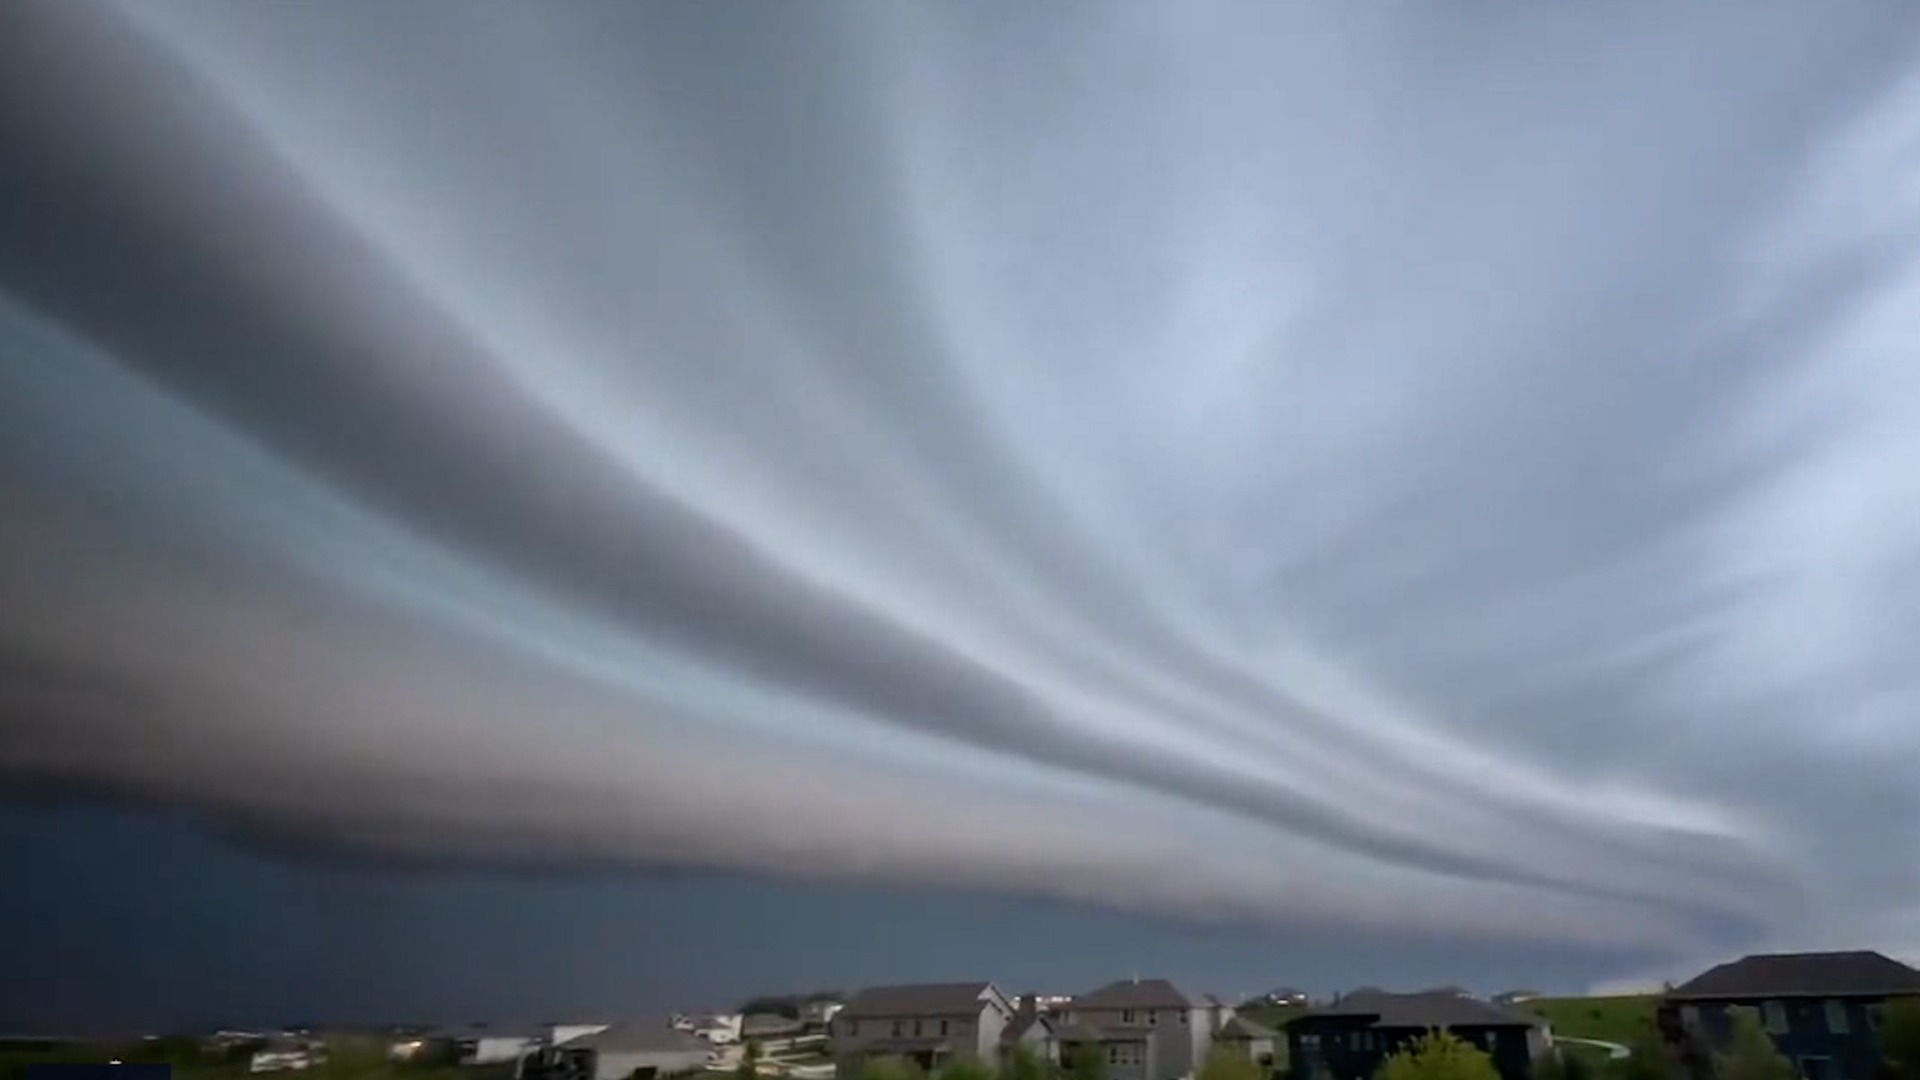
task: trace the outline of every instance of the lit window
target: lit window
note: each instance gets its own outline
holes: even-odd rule
[[[1764,1025],[1767,1032],[1775,1035],[1786,1034],[1790,1028],[1789,1020],[1785,1002],[1775,1000],[1764,1002],[1762,1008]]]
[[[1830,1032],[1836,1034],[1847,1034],[1850,1030],[1849,1019],[1845,1003],[1837,1000],[1828,1000],[1824,1004],[1827,1027]]]

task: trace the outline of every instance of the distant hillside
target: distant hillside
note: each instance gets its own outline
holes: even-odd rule
[[[1511,1006],[1512,1011],[1533,1014],[1544,1018],[1557,1036],[1594,1039],[1627,1044],[1652,1026],[1659,996],[1652,994],[1597,997],[1553,997],[1539,998]]]

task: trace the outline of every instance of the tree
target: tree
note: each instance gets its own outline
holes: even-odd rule
[[[749,1039],[744,1044],[740,1062],[735,1073],[737,1080],[756,1080],[758,1073],[758,1064],[762,1055],[760,1043],[758,1039]]]
[[[1908,997],[1892,999],[1885,1004],[1880,1030],[1881,1051],[1889,1074],[1896,1080],[1920,1080],[1920,998]]]
[[[1264,1074],[1245,1052],[1241,1052],[1216,1044],[1209,1052],[1198,1073],[1197,1080],[1264,1080]]]
[[[859,1080],[923,1080],[922,1070],[913,1062],[905,1058],[889,1056],[868,1059],[862,1067]]]
[[[1375,1080],[1499,1080],[1499,1074],[1490,1057],[1482,1051],[1446,1032],[1436,1031],[1421,1037],[1408,1048],[1389,1057],[1377,1073]]]
[[[1767,1033],[1756,1010],[1744,1007],[1729,1008],[1730,1035],[1725,1049],[1715,1055],[1715,1075],[1722,1080],[1796,1080],[1797,1072],[1791,1062],[1780,1053]]]
[[[1532,1071],[1532,1080],[1597,1080],[1597,1071],[1593,1063],[1587,1056],[1557,1048],[1552,1048],[1535,1059]]]
[[[969,1058],[956,1058],[950,1060],[941,1066],[937,1073],[938,1080],[995,1080],[994,1070],[984,1062]]]
[[[1074,1044],[1066,1068],[1066,1076],[1072,1080],[1106,1080],[1107,1072],[1107,1058],[1103,1048],[1099,1043],[1082,1042]]]
[[[1667,1043],[1653,1023],[1643,1023],[1636,1027],[1632,1035],[1625,1043],[1629,1052],[1627,1058],[1605,1062],[1602,1071],[1607,1080],[1678,1080],[1687,1074],[1677,1048]]]
[[[1049,1072],[1047,1064],[1029,1043],[1023,1041],[1014,1043],[1009,1055],[1005,1076],[1006,1080],[1048,1080]]]

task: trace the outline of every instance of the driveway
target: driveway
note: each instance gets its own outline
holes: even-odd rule
[[[1626,1045],[1607,1041],[1583,1038],[1552,1036],[1553,1043],[1575,1044],[1596,1047],[1606,1050],[1610,1059],[1616,1060],[1629,1058],[1631,1051]]]

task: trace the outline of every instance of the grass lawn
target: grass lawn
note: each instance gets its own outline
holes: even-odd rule
[[[1545,1018],[1556,1036],[1594,1039],[1618,1043],[1629,1043],[1652,1025],[1658,1000],[1658,995],[1627,995],[1602,997],[1540,998],[1515,1007]]]

